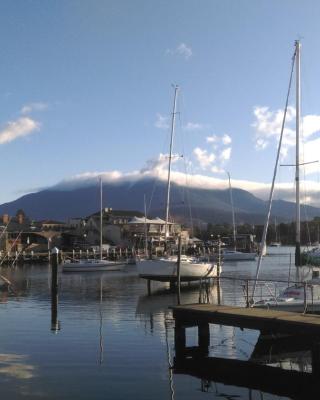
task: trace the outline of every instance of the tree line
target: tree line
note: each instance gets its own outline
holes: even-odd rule
[[[294,221],[289,223],[280,223],[277,225],[269,224],[267,236],[267,244],[278,240],[283,245],[295,245],[295,237],[296,225]],[[195,227],[193,232],[195,236],[202,240],[207,241],[214,239],[219,235],[221,237],[228,236],[232,236],[233,232],[233,227],[230,223],[216,224],[208,223],[206,228]],[[311,221],[305,221],[301,222],[301,244],[306,245],[315,244],[320,242],[320,217],[316,217]],[[258,243],[261,241],[263,230],[263,225],[254,225],[245,223],[237,225],[237,234],[251,234],[255,235],[255,239]]]

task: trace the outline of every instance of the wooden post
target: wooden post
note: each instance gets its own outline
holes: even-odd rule
[[[180,322],[176,320],[175,323],[175,327],[174,331],[175,337],[175,349],[176,357],[178,362],[185,356],[186,348],[186,333],[185,328]]]
[[[58,262],[59,252],[58,248],[54,247],[52,251],[51,264],[51,330],[55,332],[56,332],[61,329],[59,323],[58,318]]]
[[[149,278],[147,281],[147,286],[148,296],[152,295],[151,294],[151,281]]]
[[[55,290],[58,290],[58,263],[59,249],[55,247],[52,251],[51,268],[51,273],[52,271],[51,278],[51,288]]]
[[[210,333],[209,324],[207,323],[203,323],[198,325],[198,342],[199,350],[202,356],[208,355],[210,343]]]
[[[306,285],[307,285],[305,281],[304,284],[304,309],[303,313],[306,313],[307,309],[307,298],[306,287],[307,289]]]
[[[177,269],[177,302],[179,306],[181,303],[181,278],[180,274],[181,264],[181,235],[179,235],[178,240],[178,250]]]
[[[246,308],[249,308],[249,304],[250,306],[249,301],[249,282],[250,281],[246,280],[245,291],[246,289]]]
[[[311,353],[312,357],[312,377],[318,380],[320,375],[320,344],[319,342],[316,342],[312,343],[312,349]]]

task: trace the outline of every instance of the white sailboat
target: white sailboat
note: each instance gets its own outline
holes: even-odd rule
[[[262,256],[259,256],[255,281],[252,294],[253,307],[276,309],[289,311],[300,312],[305,311],[308,305],[314,311],[320,310],[320,280],[317,278],[289,286],[282,291],[278,296],[256,302],[253,301],[258,278],[259,270],[261,264]],[[296,172],[295,176],[296,186],[296,238],[295,261],[297,280],[299,282],[299,269],[302,265],[301,261],[300,238],[300,157],[299,151],[300,137],[300,57],[301,45],[299,41],[296,41],[291,76],[292,77],[294,62],[296,67],[296,161],[295,166]],[[269,206],[267,218],[264,228],[263,236],[261,246],[265,244],[271,208],[276,172],[278,164],[285,118],[284,114],[282,130],[278,151],[277,158],[269,200]],[[289,93],[288,94],[285,110],[287,109]],[[291,78],[290,79],[289,91],[290,90]]]
[[[236,228],[235,215],[233,199],[231,181],[230,174],[231,173],[227,172],[229,185],[230,201],[232,212],[233,235],[233,249],[222,249],[221,254],[223,261],[254,261],[256,257],[256,252],[246,252],[238,251],[237,248],[237,232]]]
[[[164,281],[171,280],[177,276],[177,256],[172,256],[153,259],[136,260],[139,274],[140,277],[147,277],[154,280]],[[185,256],[181,256],[180,265],[180,273],[181,281],[217,276],[218,272],[217,265],[210,262],[204,262],[194,257]],[[166,243],[169,235],[169,217],[170,197],[171,175],[171,166],[172,158],[173,142],[175,127],[176,110],[177,98],[179,87],[175,85],[174,90],[174,98],[171,125],[171,131],[169,155],[166,201],[165,236]]]
[[[103,219],[102,198],[103,194],[102,189],[102,180],[100,177],[100,259],[91,259],[67,260],[63,263],[62,270],[64,272],[87,272],[110,271],[118,271],[123,269],[126,263],[122,262],[112,261],[103,259]]]
[[[269,246],[272,247],[280,247],[281,245],[281,243],[278,237],[277,226],[276,217],[275,220],[274,224],[275,234],[275,240],[271,242]]]

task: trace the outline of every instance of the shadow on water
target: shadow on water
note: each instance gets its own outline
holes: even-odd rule
[[[221,358],[210,355],[210,333],[208,324],[199,324],[198,329],[198,346],[186,346],[186,329],[176,322],[175,331],[175,354],[173,366],[174,374],[191,376],[201,379],[201,387],[204,392],[219,382],[228,386],[234,386],[294,399],[318,398],[320,391],[319,387],[320,369],[320,343],[319,338],[312,336],[288,336],[260,335],[249,359],[245,360]]]

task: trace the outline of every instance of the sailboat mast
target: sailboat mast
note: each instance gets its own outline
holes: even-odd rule
[[[229,184],[230,203],[231,205],[232,211],[232,215],[233,233],[233,240],[234,250],[236,250],[236,231],[235,216],[233,200],[232,188],[231,183],[230,173],[228,172],[227,172]]]
[[[146,201],[146,197],[144,194],[144,218],[145,236],[145,255],[147,258],[148,254],[148,234],[147,217],[147,212]]]
[[[301,91],[300,80],[300,55],[301,45],[298,39],[295,43],[296,49],[296,178],[295,176],[296,184],[296,238],[295,261],[295,265],[300,267],[301,263],[301,253],[300,246],[301,242],[300,225],[300,160],[299,153],[300,131],[300,107],[301,109],[300,100]]]
[[[179,86],[175,85],[174,88],[174,96],[173,109],[171,122],[171,126],[170,147],[169,152],[168,173],[167,184],[166,203],[165,224],[165,241],[169,235],[168,229],[169,215],[170,198],[171,176],[172,152],[173,147],[173,143],[175,128],[176,107],[178,91],[179,90]]]
[[[103,238],[103,213],[102,209],[103,193],[102,188],[103,190],[102,183],[102,179],[100,176],[100,260],[104,259],[103,258],[102,250]]]

